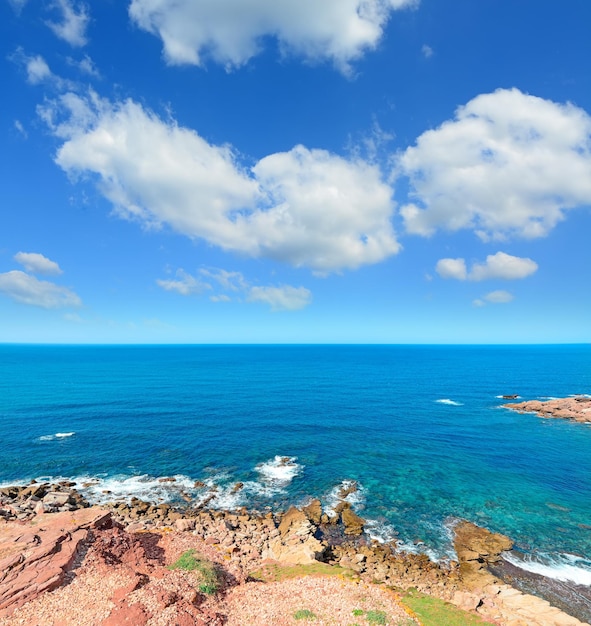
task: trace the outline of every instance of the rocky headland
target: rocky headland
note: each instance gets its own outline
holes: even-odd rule
[[[580,395],[571,397],[557,399],[553,399],[545,401],[533,400],[516,403],[507,403],[502,406],[523,413],[534,413],[543,418],[562,418],[584,423],[591,423],[591,396],[587,395]]]
[[[455,545],[458,561],[438,565],[426,556],[401,552],[395,543],[382,544],[371,540],[364,532],[365,520],[353,511],[344,491],[337,508],[324,512],[319,499],[283,512],[221,511],[144,502],[136,499],[100,507],[92,506],[67,482],[55,484],[40,483],[0,489],[0,626],[11,624],[94,624],[98,626],[143,625],[296,624],[283,607],[280,619],[273,611],[273,602],[282,607],[300,597],[310,597],[309,602],[333,602],[331,623],[349,624],[354,620],[336,617],[351,598],[370,598],[403,621],[387,623],[421,623],[420,619],[399,601],[400,593],[410,588],[450,603],[493,624],[512,626],[574,626],[584,623],[538,597],[515,589],[493,573],[504,552],[512,548],[512,540],[463,520],[454,520]],[[191,574],[171,567],[180,554],[201,554],[215,574],[216,585],[197,586]],[[301,579],[288,583],[265,583],[257,572],[278,566],[301,568]],[[306,592],[305,572],[322,574]]]

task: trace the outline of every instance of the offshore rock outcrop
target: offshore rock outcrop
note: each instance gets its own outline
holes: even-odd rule
[[[565,398],[542,401],[534,400],[517,403],[508,403],[503,406],[521,413],[534,413],[543,418],[562,418],[584,423],[591,423],[591,396],[584,395]]]

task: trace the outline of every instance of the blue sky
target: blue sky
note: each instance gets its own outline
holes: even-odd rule
[[[2,177],[0,189],[0,342],[148,343],[542,343],[591,341],[589,273],[591,266],[591,37],[591,4],[587,1],[505,0],[127,0],[0,0]]]

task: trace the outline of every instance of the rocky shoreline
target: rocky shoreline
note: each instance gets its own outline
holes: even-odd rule
[[[477,614],[493,623],[510,625],[573,626],[584,623],[539,598],[519,591],[504,582],[492,572],[500,562],[502,553],[513,546],[510,539],[460,519],[454,523],[455,545],[458,561],[445,564],[433,563],[427,556],[400,552],[394,543],[384,544],[373,541],[364,533],[365,520],[355,513],[345,498],[355,486],[351,485],[340,494],[340,502],[333,512],[324,512],[318,499],[301,508],[292,507],[285,512],[223,511],[149,503],[134,499],[94,508],[68,481],[54,484],[34,482],[26,486],[0,488],[0,620],[42,593],[58,588],[73,578],[82,555],[101,546],[111,546],[101,558],[108,564],[133,562],[135,586],[120,592],[113,611],[123,611],[101,623],[105,626],[125,623],[126,595],[150,581],[149,569],[142,561],[148,536],[153,546],[170,533],[184,537],[217,554],[228,579],[237,584],[248,580],[251,572],[269,563],[304,565],[319,563],[340,568],[350,579],[374,583],[396,590],[413,588]],[[193,624],[223,623],[215,615],[199,616],[200,604],[190,592],[188,600],[178,593],[173,604],[192,616]],[[136,615],[130,624],[148,624],[145,617]]]
[[[552,399],[545,401],[533,400],[516,403],[509,403],[502,405],[506,408],[514,410],[520,413],[534,413],[539,416],[545,418],[558,418],[567,419],[582,423],[591,423],[591,396],[587,395],[580,395],[571,397],[556,399]],[[508,395],[503,398],[513,398]]]

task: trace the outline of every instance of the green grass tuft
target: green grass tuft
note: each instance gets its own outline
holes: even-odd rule
[[[490,622],[485,621],[478,616],[462,610],[440,599],[424,594],[412,589],[405,594],[402,599],[402,603],[413,611],[424,626],[492,626]]]
[[[182,554],[168,569],[173,570],[179,569],[186,571],[194,571],[198,573],[200,578],[200,583],[198,586],[199,591],[206,595],[213,595],[218,592],[221,586],[220,576],[218,571],[213,563],[196,554],[195,549],[190,549]]]
[[[366,612],[366,619],[370,624],[385,625],[387,624],[387,616],[385,612],[376,610],[370,610]]]
[[[297,620],[305,619],[308,620],[312,620],[316,619],[316,615],[311,611],[307,609],[300,609],[294,613],[294,618]]]
[[[362,609],[354,609],[351,613],[355,616],[361,616],[365,614],[365,611]]]

